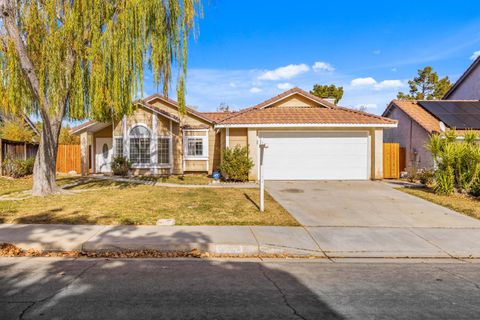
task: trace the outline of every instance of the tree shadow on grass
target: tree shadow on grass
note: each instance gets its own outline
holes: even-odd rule
[[[86,190],[90,189],[113,188],[113,187],[121,189],[125,189],[130,188],[141,186],[143,184],[121,181],[116,180],[98,179],[87,179],[77,184],[71,185],[64,187],[65,190],[77,190],[81,189]]]
[[[97,218],[93,219],[89,216],[85,214],[81,214],[80,211],[76,210],[68,213],[68,216],[62,216],[58,214],[63,212],[65,208],[58,207],[60,208],[55,208],[45,211],[36,214],[24,215],[15,219],[13,223],[22,224],[94,224],[97,222]]]
[[[134,318],[179,319],[342,319],[344,318],[294,276],[288,272],[271,267],[259,261],[230,261],[139,259],[95,259],[11,258],[0,261],[0,312],[2,319],[31,318],[102,319],[130,319]],[[201,232],[189,233],[178,231],[171,234],[156,234],[153,228],[141,235],[135,235],[132,229],[123,227],[109,233],[108,237],[101,237],[108,242],[114,243],[131,236],[131,242],[148,236],[151,240],[174,245],[183,244],[188,247],[195,243],[207,246],[211,241],[209,237]],[[41,230],[31,229],[32,235],[36,236]]]

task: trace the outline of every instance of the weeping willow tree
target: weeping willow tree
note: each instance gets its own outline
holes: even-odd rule
[[[43,125],[34,170],[33,195],[44,195],[60,192],[55,182],[57,149],[62,120],[79,120],[91,118],[101,121],[110,121],[130,112],[132,99],[143,87],[143,75],[146,68],[152,71],[156,85],[161,87],[166,95],[172,76],[172,69],[178,73],[176,87],[180,106],[184,108],[184,80],[186,73],[187,39],[194,29],[196,19],[201,10],[199,0],[0,0],[0,107],[5,113],[20,114],[36,114],[42,119]]]

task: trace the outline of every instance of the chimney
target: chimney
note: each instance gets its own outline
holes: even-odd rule
[[[332,104],[336,105],[335,100],[337,99],[330,97],[328,98],[324,98],[322,99]]]

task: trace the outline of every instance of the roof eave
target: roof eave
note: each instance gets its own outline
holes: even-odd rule
[[[215,125],[215,129],[222,128],[286,128],[340,128],[338,127],[345,128],[395,128],[399,125],[396,121],[395,123],[336,123],[264,123],[250,124],[246,123],[242,124],[229,124],[221,123]]]

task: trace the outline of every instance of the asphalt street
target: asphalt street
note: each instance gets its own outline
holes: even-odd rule
[[[480,313],[480,262],[451,260],[387,260],[383,259],[363,260],[274,260],[261,261],[257,259],[244,260],[146,259],[110,259],[12,258],[1,258],[0,263],[0,319],[7,319],[476,319]]]

